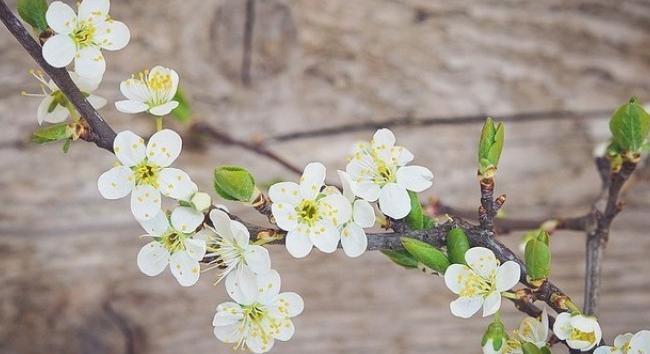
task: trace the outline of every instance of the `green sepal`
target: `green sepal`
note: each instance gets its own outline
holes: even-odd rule
[[[194,208],[194,204],[192,202],[183,200],[178,200],[178,202],[179,206],[183,207],[187,207],[195,209]]]
[[[214,189],[221,197],[227,200],[245,202],[250,202],[256,189],[255,185],[255,181],[252,175],[247,170],[242,167],[236,166],[221,166],[214,169]]]
[[[550,273],[550,267],[551,255],[548,243],[548,234],[544,231],[540,231],[537,236],[526,243],[525,252],[525,261],[529,279],[532,280],[542,280],[547,278]]]
[[[466,264],[465,258],[465,254],[470,247],[468,239],[463,229],[456,227],[451,229],[448,233],[446,238],[447,250],[447,254],[450,262],[454,264]]]
[[[182,123],[189,123],[191,119],[192,115],[192,111],[187,97],[181,87],[179,86],[173,100],[177,101],[180,104],[174,109],[171,112],[174,118],[178,121]]]
[[[405,249],[419,262],[431,269],[443,275],[449,265],[449,261],[446,255],[434,247],[424,242],[414,239],[406,237],[402,237],[401,242]]]
[[[418,262],[414,257],[404,250],[382,250],[381,252],[385,255],[392,261],[397,264],[405,268],[410,269],[417,268]]]
[[[498,352],[501,349],[508,337],[504,326],[502,322],[498,316],[488,325],[488,326],[482,338],[481,345],[483,348],[491,338],[492,340],[492,344],[494,351]]]
[[[532,343],[528,342],[524,342],[523,344],[522,342],[522,350],[524,354],[542,354],[542,351],[536,346]]]
[[[482,177],[489,177],[493,176],[497,168],[504,143],[504,126],[502,122],[495,123],[492,118],[488,117],[483,127],[479,143],[478,155],[479,173]]]
[[[552,353],[549,347],[547,346],[543,346],[545,347],[541,348],[541,353],[544,354],[552,354]]]
[[[424,216],[421,204],[417,193],[412,191],[408,191],[410,199],[411,209],[409,213],[406,218],[407,222],[411,229],[416,230],[424,230]]]
[[[637,97],[632,97],[628,102],[617,109],[614,113],[609,123],[609,127],[612,134],[615,145],[623,153],[638,153],[645,142],[650,132],[650,116],[639,103]]]
[[[67,154],[71,146],[73,139],[69,138],[64,143],[62,147],[62,151]]]
[[[69,124],[64,122],[64,123],[53,124],[38,128],[32,135],[32,142],[40,144],[55,142],[71,138],[73,134],[72,130],[69,126]]]
[[[48,27],[46,19],[46,14],[48,6],[46,0],[18,0],[17,5],[16,5],[18,13],[22,20],[31,25],[36,31],[41,32],[45,31]]]
[[[427,215],[424,215],[423,220],[423,229],[426,230],[430,229],[436,226],[437,223],[436,222],[434,219]]]

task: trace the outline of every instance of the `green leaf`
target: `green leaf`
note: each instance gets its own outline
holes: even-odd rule
[[[402,237],[401,240],[403,246],[416,260],[431,269],[443,275],[449,265],[449,262],[446,255],[434,247],[424,242],[406,237]]]
[[[523,344],[522,342],[522,350],[524,354],[542,354],[542,351],[536,346],[532,343],[528,342],[524,342]]]
[[[227,200],[245,202],[250,202],[256,189],[255,185],[255,181],[252,175],[247,170],[242,167],[236,166],[221,166],[214,169],[214,189],[221,197]]]
[[[478,155],[479,169],[479,175],[486,177],[491,177],[496,169],[497,169],[504,142],[504,126],[502,122],[495,123],[492,118],[488,117],[483,127],[479,143]]]
[[[177,90],[176,94],[173,99],[179,103],[179,105],[175,109],[171,111],[172,115],[176,118],[176,120],[182,123],[187,123],[191,121],[192,111],[190,106],[189,101],[180,86],[179,86]]]
[[[72,140],[73,139],[67,139],[64,144],[63,143],[62,149],[64,153],[68,153],[69,150],[71,146]]]
[[[614,113],[609,124],[610,130],[613,136],[615,145],[624,152],[628,152],[637,153],[646,141],[647,137],[650,132],[650,116],[638,102],[637,97],[632,97],[629,102],[618,108]]]
[[[470,247],[469,242],[465,233],[463,229],[459,228],[453,228],[448,232],[446,240],[448,257],[451,263],[460,264],[466,264],[465,258],[465,254]]]
[[[525,252],[525,261],[528,273],[528,277],[532,280],[542,280],[547,278],[550,273],[550,266],[551,254],[548,245],[538,239],[532,239],[526,243]]]
[[[411,206],[411,210],[407,216],[407,221],[411,229],[416,230],[420,230],[424,229],[424,216],[421,204],[418,196],[416,192],[408,191],[410,199]]]
[[[418,265],[418,261],[405,250],[383,250],[381,252],[398,265],[399,265],[408,269],[416,268]]]
[[[48,27],[45,15],[48,7],[46,0],[18,0],[17,5],[17,10],[19,15],[26,23],[30,24],[33,28],[39,32],[43,32]]]
[[[32,135],[32,142],[40,144],[49,143],[71,138],[73,133],[68,124],[69,123],[58,123],[38,128]]]

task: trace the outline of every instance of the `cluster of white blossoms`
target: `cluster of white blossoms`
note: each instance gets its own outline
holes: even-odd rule
[[[287,249],[292,256],[299,258],[307,256],[314,246],[324,253],[332,253],[338,248],[339,242],[347,255],[351,257],[357,257],[367,250],[367,237],[364,229],[374,226],[376,218],[371,202],[379,201],[379,209],[387,216],[397,219],[406,217],[411,210],[411,202],[407,190],[420,192],[432,186],[433,175],[428,169],[418,166],[404,166],[415,157],[406,149],[395,145],[395,137],[389,129],[380,129],[374,135],[373,140],[369,143],[359,143],[354,146],[352,160],[347,164],[346,171],[337,171],[344,192],[333,186],[325,186],[326,168],[320,163],[311,163],[306,166],[299,183],[289,182],[276,183],[270,187],[269,196],[272,202],[272,211],[276,224],[283,230],[287,231],[286,242]]]
[[[617,336],[614,341],[614,346],[599,346],[594,352],[594,354],[650,354],[650,330],[642,330],[634,334],[628,333]]]

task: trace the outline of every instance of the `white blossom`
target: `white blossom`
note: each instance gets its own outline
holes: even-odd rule
[[[177,92],[179,80],[179,76],[174,70],[160,66],[156,66],[150,70],[146,70],[133,76],[129,79],[121,82],[120,86],[120,90],[127,99],[115,103],[116,108],[120,111],[126,113],[138,113],[146,111],[155,116],[163,116],[168,114],[180,104],[173,99]]]
[[[509,339],[505,343],[503,350],[503,354],[523,354],[522,345],[523,343],[530,342],[540,349],[546,346],[549,332],[549,323],[547,310],[544,308],[540,319],[529,317],[524,318],[521,323],[519,328],[513,332]]]
[[[268,352],[273,346],[275,340],[286,341],[293,336],[295,329],[291,318],[297,316],[303,311],[304,305],[302,298],[298,294],[291,292],[279,293],[281,283],[280,276],[276,271],[272,270],[264,274],[256,276],[256,286],[251,293],[240,288],[235,278],[227,277],[226,282],[227,292],[234,301],[222,303],[218,306],[213,320],[214,334],[220,340],[226,343],[235,343],[235,349],[247,349],[254,353],[261,353]]]
[[[42,72],[38,71],[31,71],[31,73],[40,83],[42,93],[36,94],[28,94],[23,92],[24,96],[43,97],[37,112],[37,121],[40,126],[43,122],[52,123],[61,123],[67,120],[70,115],[70,103],[65,95],[52,80],[46,80]],[[105,98],[91,94],[99,85],[100,81],[94,79],[82,77],[74,72],[68,72],[72,80],[79,89],[84,95],[93,108],[98,109],[102,108],[107,102]]]
[[[415,157],[405,147],[395,146],[395,136],[389,129],[380,129],[374,135],[370,143],[357,143],[353,150],[352,157],[346,167],[346,172],[351,176],[353,193],[359,197],[370,202],[379,201],[380,210],[386,215],[395,219],[399,219],[407,216],[411,208],[410,199],[407,191],[422,192],[432,185],[433,175],[429,169],[419,166],[405,166]]]
[[[636,333],[630,341],[630,347],[629,354],[650,354],[650,331],[646,330],[643,330]]]
[[[200,272],[200,263],[206,252],[206,241],[200,233],[194,232],[203,222],[203,214],[197,215],[192,208],[184,207],[176,207],[170,216],[171,224],[165,212],[161,211],[152,219],[144,221],[139,221],[141,225],[154,240],[142,247],[137,256],[137,265],[142,272],[149,276],[159,275],[170,263],[170,270],[181,286],[193,286],[198,281]]]
[[[614,341],[613,346],[599,346],[594,352],[594,354],[650,354],[650,331],[646,330],[642,330],[635,334],[629,333],[622,334],[617,336]]]
[[[263,274],[269,271],[271,263],[268,251],[263,246],[250,244],[250,235],[248,229],[241,223],[235,220],[231,220],[227,213],[218,209],[213,209],[209,215],[213,228],[208,227],[201,231],[208,242],[209,249],[207,257],[217,257],[213,264],[222,269],[218,277],[217,283],[225,277],[234,277],[241,286],[253,286],[255,274]]]
[[[573,349],[584,351],[588,351],[595,347],[602,340],[602,332],[600,326],[595,318],[577,314],[573,315],[567,312],[563,312],[557,316],[553,329],[554,334],[561,340],[566,340],[567,345]]]
[[[46,13],[46,20],[49,27],[54,31],[55,35],[47,40],[43,46],[42,53],[45,60],[51,65],[58,68],[65,67],[74,60],[75,71],[81,76],[101,78],[105,72],[106,64],[101,49],[114,51],[124,48],[130,40],[130,31],[124,23],[111,19],[109,15],[110,0],[83,0],[78,6],[78,16],[71,7],[60,1],[55,1],[50,4]]]
[[[165,129],[155,133],[150,139],[146,147],[143,139],[130,131],[125,131],[118,133],[114,141],[114,152],[120,163],[100,176],[98,180],[98,187],[102,196],[107,199],[119,199],[131,193],[131,209],[136,219],[145,220],[153,218],[161,208],[161,194],[177,200],[189,200],[198,189],[196,185],[185,172],[179,169],[169,167],[180,154],[182,146],[182,139],[175,131]]]
[[[283,182],[272,185],[269,190],[269,196],[272,202],[272,213],[279,228],[288,232],[286,238],[286,247],[291,255],[298,258],[304,257],[309,254],[313,246],[326,253],[331,253],[336,250],[341,237],[339,227],[350,219],[352,211],[349,201],[339,194],[324,195],[321,191],[325,178],[325,167],[320,163],[310,163],[305,168],[299,184],[291,182]]]
[[[520,267],[516,262],[508,261],[500,265],[493,252],[487,248],[475,247],[468,250],[465,254],[466,265],[456,264],[451,264],[445,273],[445,283],[450,290],[460,297],[451,303],[450,308],[453,315],[463,318],[469,318],[483,306],[483,317],[490,316],[499,310],[501,303],[501,293],[509,290],[518,283],[520,276]]]

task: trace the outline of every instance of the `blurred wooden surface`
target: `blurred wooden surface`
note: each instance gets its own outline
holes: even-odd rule
[[[125,50],[107,54],[108,70],[98,93],[114,101],[120,98],[117,84],[131,73],[159,63],[178,69],[182,85],[193,99],[196,117],[246,140],[358,121],[410,116],[452,116],[481,113],[500,114],[526,111],[612,109],[633,94],[650,101],[650,4],[646,1],[453,1],[402,0],[254,1],[252,25],[246,33],[246,1],[199,1],[112,1],[112,16],[129,24],[134,38]],[[0,166],[0,353],[226,353],[231,350],[213,337],[210,326],[215,306],[226,298],[224,288],[211,286],[212,274],[205,274],[197,287],[181,289],[168,273],[153,279],[140,274],[135,264],[142,231],[131,216],[127,200],[103,201],[96,189],[96,178],[112,164],[114,157],[85,143],[74,144],[66,157],[57,146],[22,145],[36,125],[37,100],[19,96],[20,90],[39,91],[26,71],[35,66],[4,29],[0,33]],[[272,249],[273,266],[281,272],[284,289],[303,294],[307,310],[296,320],[296,335],[290,342],[277,344],[274,353],[476,353],[486,320],[452,318],[447,307],[452,296],[441,280],[396,268],[378,253],[355,259],[315,252],[305,260],[292,260],[281,246]],[[607,137],[607,121],[598,117],[509,124],[497,192],[508,193],[507,214],[522,217],[584,212],[599,188],[591,161],[592,148]],[[650,327],[649,212],[650,183],[641,176],[626,196],[627,208],[615,222],[606,257],[600,312],[607,341],[619,333]],[[426,192],[456,206],[471,209],[479,205],[473,152],[481,125],[449,126],[396,130],[399,141],[416,154],[416,163],[429,166],[437,177],[433,188]],[[210,190],[211,168],[218,164],[235,163],[251,167],[260,181],[294,177],[271,162],[236,148],[212,145],[202,150],[186,149],[178,162],[206,190]],[[313,160],[325,162],[333,179],[351,143],[372,135],[372,131],[275,143],[270,147],[301,166]],[[560,233],[553,237],[553,280],[581,303],[584,235]],[[116,130],[130,129],[145,135],[154,127],[151,119],[120,114],[110,105],[101,111]],[[506,320],[511,329],[522,317],[506,303]],[[234,205],[233,209],[254,220],[255,214]],[[519,236],[508,236],[508,243],[516,247]]]

